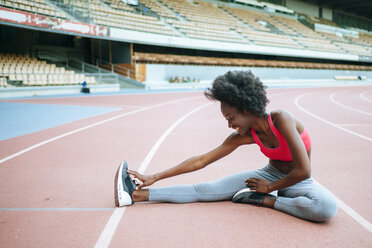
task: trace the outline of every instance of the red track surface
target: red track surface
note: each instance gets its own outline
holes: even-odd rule
[[[194,109],[208,102],[201,92],[134,95],[101,96],[47,99],[17,100],[23,102],[123,107],[121,110],[86,119],[0,142],[0,159],[4,159],[0,166],[0,247],[95,247],[114,210],[113,189],[115,171],[122,160],[128,160],[130,169],[138,169],[159,138],[178,120]],[[185,204],[143,203],[127,207],[117,227],[111,230],[112,238],[108,238],[111,247],[338,247],[372,247],[372,210],[371,184],[372,172],[372,87],[345,87],[340,88],[274,89],[268,90],[271,101],[268,110],[282,108],[290,111],[306,125],[312,137],[312,167],[314,179],[334,193],[342,202],[338,214],[330,222],[318,224],[302,220],[274,210],[226,202]],[[145,173],[152,173],[171,167],[187,158],[207,151],[220,144],[231,131],[220,113],[218,102],[201,109],[185,119],[169,134],[149,162]],[[187,184],[216,179],[240,171],[260,168],[268,162],[255,145],[240,148],[229,156],[200,171],[157,182],[154,187],[178,184]],[[10,156],[44,141],[51,141],[14,157]],[[355,211],[363,219],[354,219],[348,207]],[[142,109],[150,106],[156,106],[150,109]]]

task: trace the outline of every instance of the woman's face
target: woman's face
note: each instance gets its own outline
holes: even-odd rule
[[[252,119],[253,115],[249,112],[245,110],[241,112],[235,107],[231,107],[231,106],[225,103],[221,103],[221,112],[228,122],[228,127],[233,129],[237,131],[241,136],[243,136],[248,132],[251,127]]]

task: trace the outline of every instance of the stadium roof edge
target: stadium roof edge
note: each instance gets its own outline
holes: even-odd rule
[[[76,33],[59,30],[48,29],[9,22],[0,21],[0,25],[14,26],[15,27],[28,29],[38,31],[62,34],[73,36],[79,36],[88,38],[110,40],[129,43],[135,43],[149,45],[191,49],[227,52],[234,52],[250,54],[269,55],[292,57],[297,57],[332,60],[353,61],[355,62],[360,61],[360,56],[355,55],[308,50],[294,49],[290,48],[272,47],[239,43],[230,43],[218,41],[194,39],[182,37],[174,37],[158,34],[153,34],[137,31],[114,28],[110,28],[110,37],[107,37]]]
[[[321,6],[330,8],[334,10],[340,11],[363,17],[368,19],[372,21],[372,1],[370,0],[300,0],[303,2],[312,3]]]

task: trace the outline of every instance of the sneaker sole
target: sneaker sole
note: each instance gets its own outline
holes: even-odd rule
[[[243,193],[247,192],[251,192],[250,188],[247,188],[243,189],[239,191],[233,196],[232,201],[235,202],[237,201],[237,196]]]
[[[133,204],[132,203],[132,200],[128,193],[124,191],[123,185],[122,174],[123,168],[126,163],[127,162],[123,162],[119,167],[116,173],[115,178],[115,184],[114,188],[115,202],[116,207],[120,207]]]
[[[247,189],[243,189],[236,193],[233,198],[232,201],[235,203],[241,203],[254,205],[259,206],[263,206],[263,200],[267,197],[271,195],[269,194],[261,193],[254,191],[253,191],[248,188]]]
[[[250,190],[250,188],[245,188],[247,189],[242,189],[237,192],[233,197],[232,201],[236,203],[240,203],[240,201],[238,202],[239,199],[243,197],[244,199],[244,193],[249,192],[254,192],[254,190]]]

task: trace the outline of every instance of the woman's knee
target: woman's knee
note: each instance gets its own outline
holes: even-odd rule
[[[338,205],[336,200],[332,197],[327,199],[323,199],[314,203],[315,207],[312,212],[310,220],[315,221],[322,222],[327,221],[333,218],[336,214],[338,210]]]
[[[312,221],[321,222],[328,221],[336,215],[338,207],[337,202],[332,196],[328,197],[320,197],[322,198],[301,196],[293,198],[284,197],[280,197],[276,200],[274,208],[301,218]]]
[[[329,220],[335,216],[338,210],[338,204],[336,200],[332,197],[333,198],[328,199],[324,205],[323,207],[324,211],[323,212],[323,216],[322,216],[324,221],[325,221]]]
[[[325,188],[319,185],[312,185],[311,190],[304,195],[309,198],[311,202],[310,208],[308,209],[309,213],[309,220],[320,222],[328,221],[333,218],[336,214],[338,210],[338,204],[336,199],[332,193]]]

